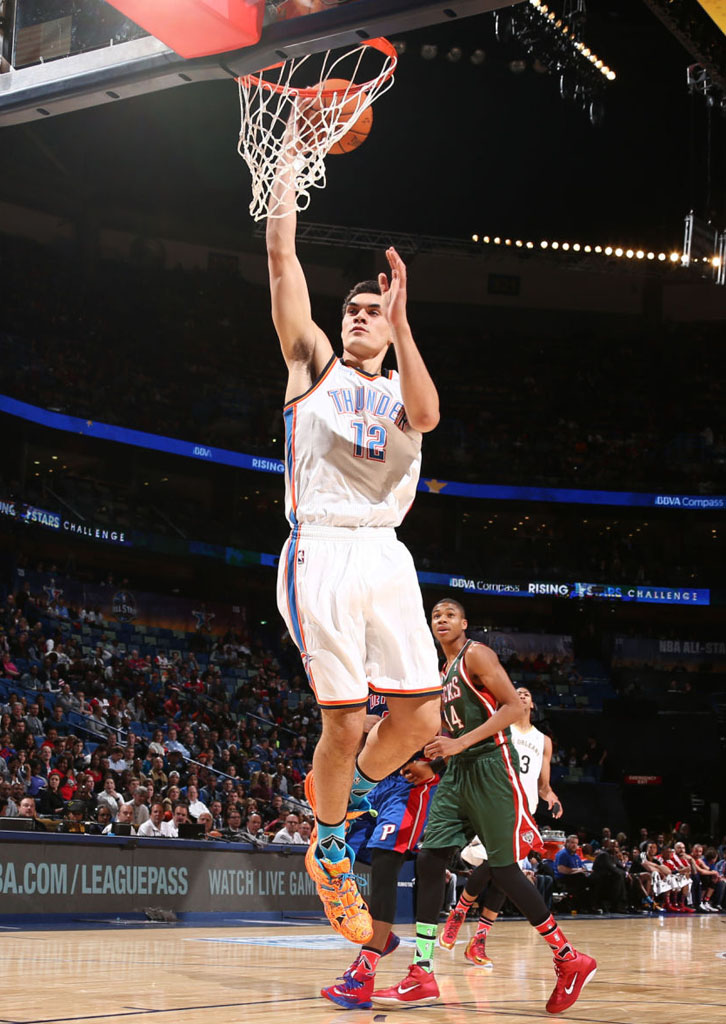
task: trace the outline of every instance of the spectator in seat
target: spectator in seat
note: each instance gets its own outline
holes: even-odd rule
[[[172,819],[163,823],[161,827],[162,835],[167,838],[178,838],[178,828],[180,824],[185,824],[189,823],[189,815],[187,805],[179,801],[174,807]]]
[[[305,845],[309,845],[312,833],[312,824],[309,820],[303,819],[301,822],[298,834]]]
[[[113,817],[117,816],[120,807],[124,801],[120,793],[117,792],[115,779],[113,775],[108,774],[104,780],[104,784],[102,792],[98,796],[97,801],[99,805],[105,803],[110,807]]]
[[[607,750],[601,746],[597,739],[593,736],[588,736],[585,748],[582,757],[582,763],[585,773],[597,781],[601,780],[607,758]]]
[[[706,863],[702,844],[694,844],[690,858],[692,865],[699,878],[700,895],[698,909],[705,913],[718,912],[719,908],[716,904],[720,896],[723,900],[723,883],[718,872]]]
[[[168,777],[164,769],[164,759],[160,756],[155,756],[152,761],[150,776],[158,790],[163,790],[168,784]]]
[[[302,845],[303,841],[299,833],[300,820],[298,815],[290,811],[286,816],[284,825],[274,835],[271,842],[275,844],[298,845]]]
[[[242,817],[239,809],[233,806],[228,810],[227,817],[227,823],[222,832],[222,837],[229,841],[242,842],[247,841],[247,832],[242,829]]]
[[[31,819],[34,823],[34,829],[40,831],[47,831],[46,827],[42,822],[38,820],[37,815],[35,799],[29,796],[25,796],[21,799],[18,811],[18,818],[25,819]]]
[[[61,775],[57,772],[51,771],[48,777],[47,785],[40,793],[37,799],[38,812],[44,816],[53,816],[62,813],[65,806],[65,802],[60,792]]]
[[[557,853],[554,863],[555,873],[555,878],[566,892],[573,898],[576,909],[582,911],[587,907],[589,890],[589,873],[577,852],[579,840],[577,835],[573,834],[567,837],[564,848]]]
[[[96,811],[95,821],[86,822],[86,833],[98,835],[103,834],[110,825],[113,819],[110,808],[107,804],[101,804]]]
[[[85,833],[86,829],[84,822],[85,808],[81,801],[73,800],[68,803],[66,810],[66,816],[59,827],[57,832],[61,833],[72,834]]]
[[[205,811],[200,814],[197,818],[197,823],[204,825],[205,831],[204,839],[221,839],[222,835],[220,831],[214,828],[211,812]]]
[[[642,862],[643,855],[637,845],[632,849],[630,858],[623,861],[627,872],[640,891],[640,906],[647,912],[655,910],[653,898],[653,890],[651,872],[645,869]],[[638,891],[634,885],[631,894],[631,901],[634,907],[637,907],[636,898]]]
[[[134,835],[137,831],[133,821],[133,806],[129,803],[123,803],[119,809],[115,822],[111,822],[104,827],[103,834],[111,834],[115,823],[129,824],[131,827],[131,834]]]
[[[651,875],[655,909],[660,911],[675,912],[672,897],[674,887],[671,880],[672,871],[665,863],[663,858],[659,852],[657,842],[649,841],[646,847],[645,853],[641,855],[641,864]]]
[[[44,736],[45,730],[43,722],[39,716],[39,706],[36,701],[30,705],[28,713],[25,718],[26,729],[32,736]]]
[[[199,792],[196,785],[190,784],[187,788],[188,809],[190,814],[193,819],[198,820],[200,815],[204,813],[209,813],[209,809],[204,802],[199,799]]]
[[[267,841],[262,826],[262,820],[260,814],[255,812],[249,815],[245,824],[245,832],[249,838],[248,841],[258,843]]]
[[[149,796],[149,792],[147,787],[140,784],[135,787],[132,799],[130,802],[133,812],[133,822],[137,830],[139,826],[149,819],[150,813],[147,803]]]
[[[628,903],[625,872],[619,860],[619,851],[614,840],[605,837],[601,850],[596,855],[592,869],[592,889],[595,906],[608,912],[621,913],[626,913],[628,909]]]
[[[164,815],[164,806],[163,802],[159,800],[154,800],[151,805],[148,819],[137,827],[137,835],[141,837],[150,838],[156,838],[163,837],[164,834],[162,830]]]
[[[671,870],[671,882],[673,886],[672,902],[676,911],[690,913],[695,912],[691,901],[692,880],[691,882],[692,867],[687,857],[684,844],[682,842],[678,844],[681,849],[680,855],[672,848],[668,846],[664,848],[662,856],[664,861]]]

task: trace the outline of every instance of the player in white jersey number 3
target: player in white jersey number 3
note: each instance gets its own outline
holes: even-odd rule
[[[305,862],[333,928],[360,945],[370,941],[373,925],[352,873],[353,853],[345,840],[346,820],[368,806],[367,793],[435,735],[439,726],[440,683],[436,652],[427,623],[413,561],[394,533],[413,502],[420,472],[422,435],[439,423],[438,394],[414,340],[407,318],[406,266],[393,247],[385,252],[391,273],[355,286],[344,302],[342,324],[342,357],[337,357],[327,336],[313,319],[306,280],[296,253],[293,169],[280,166],[274,188],[287,216],[268,219],[266,236],[273,319],[288,370],[285,406],[286,513],[292,530],[281,555],[278,577],[278,606],[297,645],[322,714],[322,735],[313,755],[313,771],[306,780],[306,793],[316,813],[316,829]],[[359,757],[369,689],[386,696],[390,714],[372,730]],[[398,372],[381,369],[389,346],[394,348]]]

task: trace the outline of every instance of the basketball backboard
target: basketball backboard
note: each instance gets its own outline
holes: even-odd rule
[[[513,4],[518,0],[451,0],[445,7],[442,0],[281,0],[260,0],[264,5],[264,26],[259,44],[211,57],[186,60],[102,0],[0,0],[0,41],[2,52],[0,67],[0,126],[19,124],[147,93],[211,79],[236,78],[290,57],[359,43],[361,39],[389,36],[433,24],[463,18]]]

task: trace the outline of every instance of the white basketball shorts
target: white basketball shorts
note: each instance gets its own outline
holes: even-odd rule
[[[391,528],[352,528],[303,525],[294,528],[283,549],[279,563],[277,594],[278,607],[300,652],[312,688],[320,706],[334,708],[366,704],[369,690],[392,697],[417,697],[442,691],[435,646],[425,613],[412,557]]]

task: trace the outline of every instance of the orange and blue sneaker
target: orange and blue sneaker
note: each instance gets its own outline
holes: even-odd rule
[[[399,984],[383,990],[374,991],[371,998],[374,1006],[379,1007],[387,1007],[425,1005],[436,1002],[440,997],[440,991],[433,973],[427,971],[416,965],[410,965],[408,974]]]
[[[370,941],[373,935],[372,919],[366,904],[360,894],[352,871],[353,853],[350,847],[346,846],[347,856],[336,863],[319,856],[316,843],[312,838],[305,857],[305,865],[308,873],[314,882],[326,915],[333,928],[351,942],[362,945]]]
[[[460,929],[466,919],[466,911],[462,909],[457,909],[455,906],[449,913],[446,921],[441,931],[438,936],[438,942],[440,946],[446,949],[451,949],[455,946]]]
[[[486,955],[485,946],[485,937],[482,935],[474,935],[467,945],[465,952],[465,958],[470,962],[476,966],[488,969],[493,969],[493,961]]]
[[[338,984],[321,989],[321,995],[327,999],[346,1009],[368,1008],[372,1007],[371,997],[373,992],[375,980],[375,974],[366,956],[365,951],[361,951],[357,958],[338,980]]]
[[[564,1012],[575,1003],[585,985],[591,981],[596,972],[597,966],[595,959],[585,954],[575,951],[574,957],[568,960],[562,960],[557,957],[553,958],[557,979],[555,987],[546,1005],[546,1010],[552,1014]]]

